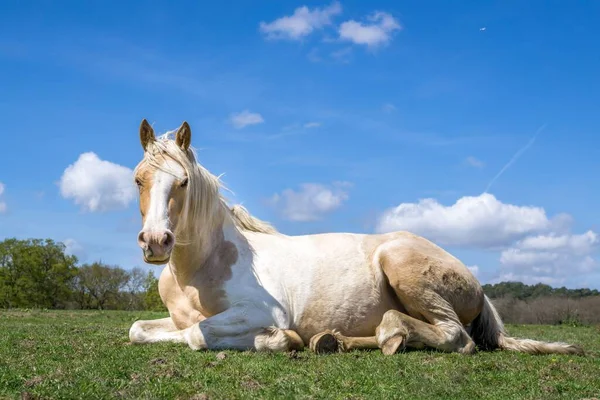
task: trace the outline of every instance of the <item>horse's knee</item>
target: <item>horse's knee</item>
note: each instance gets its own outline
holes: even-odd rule
[[[376,329],[376,337],[379,346],[385,354],[393,354],[401,347],[405,347],[408,340],[409,332],[408,328],[403,321],[400,312],[395,310],[388,310],[384,315],[381,322]]]
[[[403,331],[407,331],[407,327],[403,320],[403,316],[401,312],[392,309],[385,312],[380,323],[376,329],[376,335],[378,336],[381,334],[385,335],[391,331],[394,331],[399,329]]]

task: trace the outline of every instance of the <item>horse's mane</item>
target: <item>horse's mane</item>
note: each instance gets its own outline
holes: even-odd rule
[[[244,230],[261,233],[271,234],[275,234],[279,232],[271,225],[267,222],[261,220],[251,215],[248,210],[241,205],[237,204],[230,209],[233,219],[237,226]]]
[[[210,221],[210,217],[216,206],[220,205],[222,210],[226,210],[231,219],[240,230],[269,234],[277,234],[278,232],[272,225],[251,215],[247,209],[240,205],[235,205],[230,208],[222,194],[221,189],[227,190],[218,177],[212,174],[196,161],[196,150],[190,146],[185,153],[176,143],[172,137],[175,131],[169,131],[155,139],[156,140],[148,144],[144,161],[171,174],[167,166],[158,160],[159,156],[166,155],[180,163],[188,175],[188,187],[185,212],[188,217],[184,220],[193,221],[197,220]],[[201,204],[191,204],[191,198],[202,198]]]

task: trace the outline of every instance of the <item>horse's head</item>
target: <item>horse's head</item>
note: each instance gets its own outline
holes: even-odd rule
[[[142,249],[145,262],[153,264],[164,264],[168,262],[175,243],[182,214],[188,211],[189,202],[189,190],[194,184],[194,170],[195,161],[193,153],[189,148],[191,140],[191,129],[187,122],[183,122],[176,132],[174,140],[164,137],[156,138],[153,129],[145,118],[140,125],[140,137],[142,146],[144,150],[144,157],[135,170],[135,181],[139,189],[139,203],[143,227],[138,236],[138,244]]]

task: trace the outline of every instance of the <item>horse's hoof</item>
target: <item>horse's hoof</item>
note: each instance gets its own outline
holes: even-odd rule
[[[404,342],[404,337],[402,336],[394,336],[386,341],[381,347],[382,353],[385,355],[391,355],[395,354],[405,346],[402,346]]]
[[[327,331],[316,335],[311,338],[310,343],[310,349],[314,352],[320,354],[337,352],[339,348],[339,344],[338,341],[332,332]]]

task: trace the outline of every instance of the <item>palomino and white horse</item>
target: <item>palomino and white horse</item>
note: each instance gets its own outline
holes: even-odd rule
[[[484,350],[503,349],[535,354],[583,354],[579,346],[508,337],[498,314],[477,280],[461,261],[426,239],[407,232],[380,234],[331,233],[300,236],[288,236],[278,232],[268,224],[253,217],[241,206],[228,207],[220,192],[220,181],[197,162],[195,153],[191,147],[191,130],[187,122],[182,123],[172,139],[167,135],[157,138],[148,122],[144,119],[139,127],[144,156],[134,172],[139,190],[143,227],[137,239],[146,263],[166,265],[159,279],[159,293],[171,316],[167,318],[135,322],[128,333],[134,344],[167,341],[185,343],[193,349],[225,349],[283,351],[308,347],[315,352],[345,351],[364,348],[380,348],[384,354],[393,354],[405,348],[433,348],[448,352],[473,353],[477,347]]]

